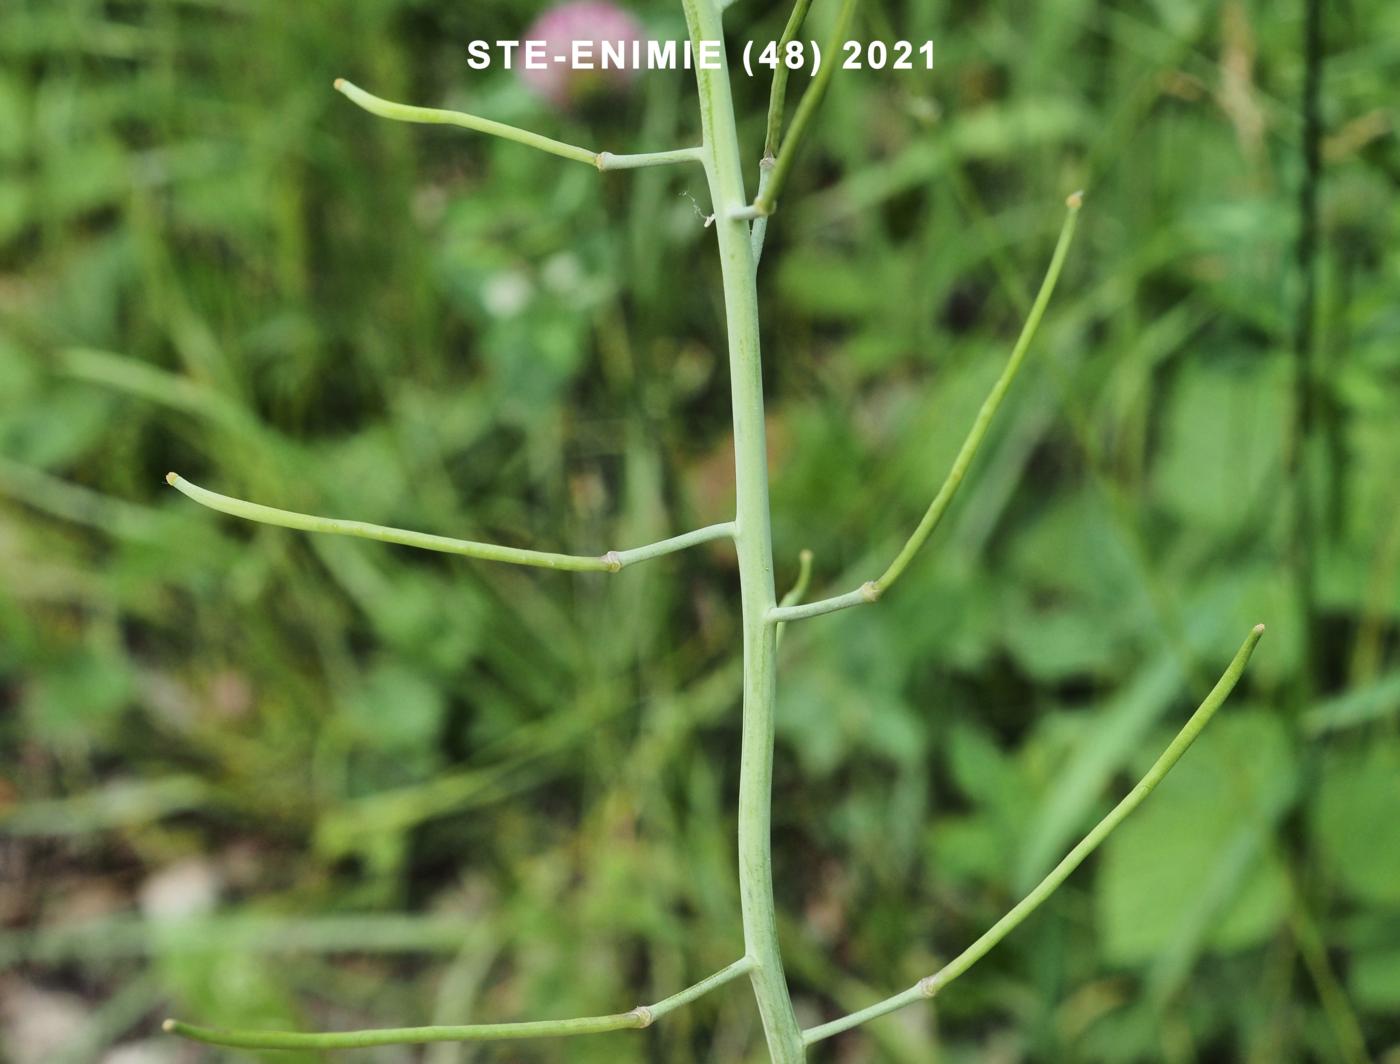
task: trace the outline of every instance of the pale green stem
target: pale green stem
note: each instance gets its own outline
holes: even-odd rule
[[[216,493],[198,486],[173,473],[168,473],[167,482],[188,497],[204,506],[229,515],[256,522],[307,532],[345,535],[496,562],[567,571],[592,572],[616,572],[631,564],[672,553],[712,540],[734,537],[734,523],[717,524],[644,546],[624,551],[611,551],[599,556],[581,556],[538,551],[459,539],[355,521],[323,517],[269,507]]]
[[[750,975],[773,1064],[801,1064],[804,1050],[784,974],[776,927],[771,866],[771,797],[774,726],[776,630],[764,620],[776,601],[771,542],[770,507],[755,268],[749,226],[733,216],[745,202],[745,188],[726,57],[722,53],[718,69],[696,69],[706,166],[719,249],[728,332],[736,472],[736,544],[740,573],[744,650],[744,689],[738,808],[738,871],[746,953],[755,963]],[[682,0],[692,42],[724,40],[718,0]]]
[[[803,549],[799,555],[799,575],[794,584],[782,598],[780,605],[789,606],[799,603],[805,594],[809,586],[812,573],[813,553],[810,549]]]
[[[779,152],[784,115],[786,90],[790,70],[783,60],[787,45],[795,39],[806,17],[811,0],[796,0],[788,21],[777,44],[777,64],[774,70],[771,83],[764,151],[764,158],[773,159]],[[759,198],[762,199],[763,191],[760,187]]]
[[[1058,281],[1075,232],[1078,216],[1083,200],[1082,193],[1075,192],[1067,200],[1067,214],[1043,282],[1005,368],[983,404],[942,486],[913,534],[886,571],[874,583],[877,591],[883,593],[897,580],[939,523],[956,493],[1018,371],[1037,332]]]
[[[809,549],[803,549],[799,555],[799,575],[793,586],[783,597],[779,603],[779,607],[790,607],[800,603],[809,588],[812,574],[813,558],[813,552]],[[776,630],[776,642],[780,646],[783,638],[784,624],[778,624]]]
[[[165,1031],[208,1044],[259,1050],[324,1050],[441,1042],[504,1040],[582,1035],[645,1028],[665,1015],[749,971],[753,963],[746,957],[692,986],[653,1005],[637,1007],[623,1014],[553,1020],[458,1026],[432,1026],[336,1032],[288,1032],[210,1029],[167,1019],[162,1026]]]
[[[771,82],[764,150],[760,165],[760,173],[756,199],[763,202],[771,182],[776,156],[780,148],[787,86],[790,71],[784,60],[787,45],[795,39],[805,19],[812,0],[797,0],[777,46],[777,61]],[[751,230],[752,250],[756,268],[761,261],[768,225],[768,215],[754,212]]]
[[[702,161],[702,150],[697,146],[651,153],[617,154],[602,152],[597,156],[596,165],[599,170],[604,171],[635,169],[639,168]]]
[[[600,170],[618,170],[701,161],[700,148],[685,148],[662,152],[619,155],[608,152],[597,152],[502,123],[463,112],[401,104],[380,98],[343,79],[336,79],[334,88],[365,110],[384,118],[411,123],[451,125],[487,134],[518,143],[567,159],[588,164]]]
[[[810,1045],[921,1000],[929,999],[975,964],[1034,912],[1103,841],[1110,833],[1144,801],[1195,741],[1237,684],[1264,630],[1262,623],[1253,628],[1211,692],[1140,781],[1027,896],[953,961],[903,992],[840,1019],[804,1031],[804,1044]]]
[[[858,0],[843,0],[830,38],[824,46],[822,65],[799,104],[794,116],[788,136],[784,139],[779,150],[768,187],[762,191],[753,203],[751,210],[760,216],[771,214],[794,165],[796,156],[813,117],[822,102],[834,71],[840,64],[841,46],[847,37],[854,12]]]
[[[816,616],[849,607],[873,603],[899,578],[939,524],[961,485],[1005,397],[1016,377],[1040,325],[1059,278],[1075,232],[1078,215],[1082,204],[1082,193],[1076,192],[1067,199],[1067,214],[1042,284],[1006,365],[984,402],[943,483],[917,527],[886,571],[877,580],[868,582],[852,592],[796,607],[774,609],[769,616],[770,622],[776,623]]]
[[[878,600],[878,593],[873,582],[868,582],[853,591],[814,602],[797,605],[780,605],[769,612],[768,619],[771,623],[782,625],[790,621],[801,620],[834,612],[853,606],[870,604]]]
[[[725,522],[695,530],[639,547],[621,551],[611,551],[603,557],[610,562],[614,572],[636,563],[673,553],[698,545],[718,539],[734,537],[736,525],[732,522]]]
[[[259,1050],[329,1050],[456,1041],[485,1041],[572,1036],[644,1028],[647,1024],[641,1011],[634,1010],[623,1014],[558,1020],[476,1025],[393,1028],[338,1032],[302,1032],[226,1030],[201,1027],[173,1020],[166,1020],[162,1028],[167,1032],[207,1044]]]
[[[768,215],[754,217],[751,226],[751,246],[756,269],[761,261],[763,253],[769,221]],[[765,157],[760,162],[760,173],[758,187],[758,196],[762,197],[771,179],[774,161],[771,157]]]
[[[746,956],[703,980],[680,992],[649,1006],[642,1006],[652,1022],[742,975],[749,973],[753,966],[753,961]]]

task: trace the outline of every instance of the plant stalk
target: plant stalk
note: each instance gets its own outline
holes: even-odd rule
[[[813,1044],[919,1001],[934,997],[941,989],[970,969],[1045,902],[1102,842],[1142,804],[1196,740],[1236,686],[1266,627],[1261,623],[1252,629],[1217,683],[1167,747],[1136,786],[1068,853],[1045,878],[983,935],[943,968],[902,992],[859,1011],[804,1032],[807,1044]]]
[[[738,871],[746,951],[754,964],[750,975],[773,1064],[801,1064],[805,1054],[801,1033],[792,1008],[777,937],[771,862],[771,795],[774,728],[776,629],[766,618],[776,604],[755,267],[749,224],[735,216],[747,203],[727,62],[722,50],[717,69],[696,69],[703,136],[703,158],[715,217],[728,329],[736,473],[736,547],[740,573],[744,653],[743,723],[738,806]],[[683,0],[692,41],[723,41],[719,0]]]

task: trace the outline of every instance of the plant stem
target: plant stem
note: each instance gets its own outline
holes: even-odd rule
[[[1065,880],[1156,787],[1190,747],[1234,689],[1265,629],[1261,623],[1253,628],[1210,693],[1132,791],[1111,810],[1031,892],[961,954],[937,972],[904,991],[857,1012],[804,1032],[804,1041],[809,1045],[932,996],[974,965],[1036,910]]]
[[[1083,196],[1081,191],[1066,198],[1067,214],[1040,289],[1006,365],[984,402],[944,481],[920,522],[894,560],[878,580],[869,581],[853,591],[802,605],[780,605],[770,612],[768,621],[777,624],[814,617],[851,607],[874,604],[902,574],[939,524],[958,491],[1002,402],[1014,381],[1037,331],[1056,286],[1072,241]]]
[[[208,1044],[263,1050],[296,1049],[335,1049],[458,1041],[489,1041],[581,1035],[645,1028],[664,1016],[751,970],[753,961],[746,956],[697,983],[655,1004],[637,1007],[623,1014],[552,1020],[458,1026],[437,1026],[375,1029],[339,1032],[290,1032],[218,1029],[201,1027],[174,1020],[165,1020],[164,1031]]]
[[[1038,329],[1056,285],[1073,238],[1084,194],[1077,192],[1067,198],[1067,214],[1043,282],[1005,368],[983,404],[943,484],[914,532],[889,567],[874,583],[877,592],[883,593],[898,579],[937,526],[957,492],[1002,402],[1017,374]]]
[[[784,59],[787,47],[796,37],[805,19],[812,0],[796,0],[788,21],[776,47],[778,63],[774,68],[771,83],[764,151],[764,158],[775,159],[780,147],[789,69]]]
[[[168,473],[166,481],[189,498],[213,510],[251,521],[308,532],[345,535],[489,561],[574,572],[616,572],[631,564],[672,553],[710,541],[734,536],[734,523],[716,524],[643,546],[623,551],[611,551],[599,556],[561,554],[465,540],[362,522],[312,515],[270,507],[213,492],[192,483],[174,473]]]
[[[804,549],[800,552],[799,561],[799,576],[791,589],[784,595],[777,608],[780,609],[795,606],[800,603],[809,588],[812,574],[813,552],[809,549]],[[777,623],[776,628],[776,645],[781,646],[785,628],[784,623]]]
[[[1316,372],[1316,328],[1319,233],[1319,191],[1323,177],[1321,95],[1324,54],[1322,0],[1305,0],[1303,25],[1304,80],[1301,105],[1303,116],[1302,150],[1304,174],[1298,193],[1298,234],[1294,253],[1300,280],[1293,339],[1294,373],[1294,427],[1288,457],[1288,474],[1293,484],[1293,541],[1295,589],[1302,624],[1301,671],[1295,699],[1298,708],[1306,707],[1317,690],[1320,633],[1316,584],[1317,524],[1312,486],[1312,452],[1317,420],[1317,392],[1324,384]]]
[[[753,966],[753,960],[746,956],[699,982],[657,1003],[642,1007],[652,1022],[659,1019],[724,984],[749,972]]]
[[[364,110],[386,119],[422,124],[442,124],[455,126],[513,141],[569,160],[595,165],[599,153],[503,123],[462,112],[402,104],[384,99],[369,93],[343,78],[334,80],[334,88]]]
[[[648,1025],[645,1017],[638,1009],[623,1014],[569,1019],[461,1026],[438,1026],[407,1028],[387,1028],[337,1032],[241,1031],[200,1027],[173,1020],[166,1020],[162,1028],[167,1032],[207,1044],[259,1050],[343,1049],[444,1042],[509,1040],[594,1034],[629,1029],[641,1029]]]
[[[419,124],[451,125],[508,140],[570,160],[595,166],[600,171],[631,169],[701,161],[699,148],[690,147],[659,152],[617,155],[609,152],[599,152],[553,139],[534,132],[464,112],[402,104],[377,97],[342,78],[334,80],[334,88],[366,111],[387,119]]]
[[[774,724],[776,628],[765,621],[776,600],[772,553],[766,442],[755,270],[749,225],[732,215],[747,202],[726,57],[714,70],[696,69],[706,170],[715,215],[728,328],[736,472],[736,546],[740,572],[744,651],[743,723],[738,806],[738,868],[746,952],[755,964],[750,974],[773,1064],[801,1064],[805,1053],[785,979],[777,935],[771,869],[771,795]],[[683,0],[689,31],[694,42],[724,40],[718,0]]]
[[[879,600],[879,591],[872,580],[852,591],[810,603],[777,606],[770,613],[768,618],[770,622],[781,625],[791,621],[806,619],[852,607],[873,604]]]
[[[830,37],[823,52],[823,64],[799,103],[787,138],[783,140],[769,181],[752,206],[759,216],[769,215],[773,212],[796,159],[797,154],[812,118],[822,101],[834,71],[840,63],[840,45],[847,37],[857,0],[843,0]]]
[[[617,154],[605,151],[597,154],[594,165],[601,171],[625,170],[702,161],[702,152],[697,146],[647,153]]]
[[[810,585],[814,555],[810,549],[803,549],[799,555],[799,574],[797,579],[779,603],[779,607],[789,607],[800,603]]]
[[[751,240],[752,252],[756,270],[762,259],[769,219],[769,215],[759,215],[753,220],[751,228]],[[769,183],[775,163],[773,158],[765,157],[760,162],[757,198],[762,199]]]

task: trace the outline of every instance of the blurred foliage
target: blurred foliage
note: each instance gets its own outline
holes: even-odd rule
[[[226,1059],[151,1036],[162,1013],[229,1024],[320,1028],[605,1013],[664,996],[741,952],[732,844],[739,670],[734,562],[717,546],[607,577],[538,573],[234,524],[163,489],[164,471],[275,505],[550,549],[598,552],[726,518],[733,503],[723,333],[702,182],[683,171],[599,175],[509,144],[374,121],[329,91],[338,74],[391,98],[460,107],[615,152],[694,141],[688,76],[654,73],[631,98],[598,114],[551,114],[505,72],[469,73],[464,42],[520,36],[536,1],[5,0],[0,10],[0,1029],[13,1061]],[[1050,0],[992,4],[866,0],[859,35],[936,41],[934,72],[840,75],[771,234],[763,276],[779,582],[812,547],[821,584],[841,588],[878,572],[928,500],[1011,340],[1071,188],[1089,189],[1081,239],[1029,365],[936,544],[880,608],[793,625],[784,646],[775,804],[776,878],[797,1008],[812,1023],[913,983],[976,937],[1121,794],[1254,621],[1271,626],[1242,694],[1144,809],[1046,909],[944,997],[821,1047],[813,1059],[848,1061],[1400,1060],[1400,152],[1396,140],[1400,5],[1374,0],[1327,6],[1315,425],[1300,434],[1294,353],[1302,64],[1299,6],[1248,0]],[[360,1053],[364,1061],[760,1061],[753,1003],[732,987],[639,1036]],[[777,36],[785,6],[738,0],[728,14],[737,41]],[[766,84],[736,77],[747,149],[760,146]],[[639,7],[655,34],[682,34],[678,4]],[[1306,481],[1319,534],[1300,547],[1294,501]]]

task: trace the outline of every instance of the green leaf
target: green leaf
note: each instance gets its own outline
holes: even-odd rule
[[[370,671],[362,687],[354,691],[346,701],[347,719],[351,727],[377,751],[415,753],[430,748],[440,732],[445,711],[445,703],[442,692],[420,674],[405,666],[391,662],[380,662]]]
[[[1329,751],[1323,763],[1320,786],[1312,810],[1311,827],[1315,845],[1328,870],[1346,893],[1359,902],[1384,905],[1400,904],[1400,768],[1400,744],[1393,740],[1372,740],[1367,748]]]
[[[1080,676],[1111,676],[1124,634],[1103,624],[1104,611],[1132,601],[1136,591],[1132,563],[1100,500],[1087,489],[1051,502],[1015,536],[1009,568],[1014,580],[1008,602],[1009,616],[1005,634],[1006,645],[1020,667],[1037,679],[1051,684]]]
[[[922,758],[926,740],[926,725],[899,690],[900,668],[888,644],[882,646],[869,627],[845,621],[840,623],[838,640],[828,657],[808,663],[779,688],[777,718],[778,733],[794,747],[806,770],[818,777],[829,775],[845,762],[869,755],[906,767]]]
[[[861,320],[885,302],[885,278],[870,269],[870,263],[856,260],[835,250],[810,249],[785,257],[778,270],[778,287],[782,296],[810,318],[822,321],[846,321]]]
[[[28,118],[29,101],[23,84],[7,71],[0,75],[0,160],[11,165],[22,158],[27,148],[29,139]]]
[[[1010,606],[1011,622],[1007,625],[1005,635],[1007,646],[1017,664],[1036,680],[1051,684],[1085,676],[1110,676],[1115,660],[1115,643],[1102,621],[1102,615],[1088,609],[1071,606],[1037,606],[1032,604],[1029,595],[1015,595]]]
[[[1007,865],[1004,837],[993,817],[981,815],[958,815],[939,818],[927,833],[927,849],[930,861],[929,877],[949,882],[982,881],[1002,883]]]
[[[1287,421],[1287,382],[1283,375],[1256,363],[1225,367],[1193,362],[1191,369],[1182,374],[1170,403],[1166,419],[1164,448],[1154,471],[1157,494],[1168,511],[1183,522],[1222,532],[1237,530],[1252,520],[1251,506],[1263,503],[1282,466],[1283,438],[1277,427]]]
[[[1380,1014],[1394,1016],[1400,1009],[1400,949],[1361,952],[1352,958],[1349,973],[1349,987],[1353,998],[1360,1007]]]
[[[1003,807],[1007,799],[1017,791],[1024,790],[1016,765],[984,730],[968,722],[955,722],[947,738],[946,755],[953,780],[967,797],[981,804],[997,808]]]

